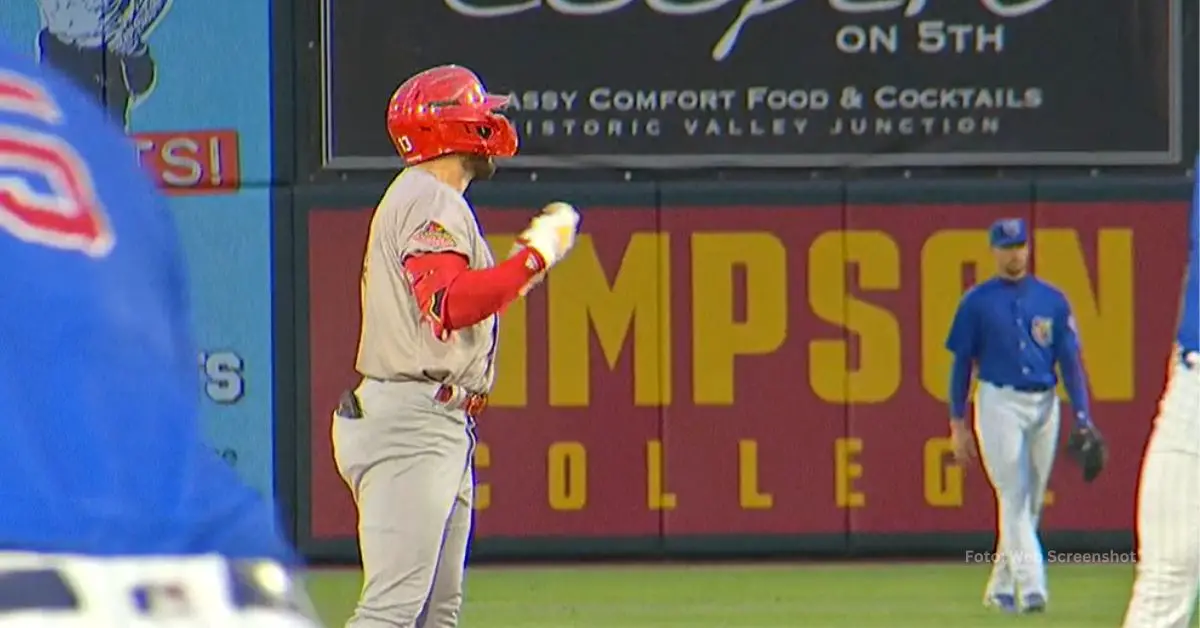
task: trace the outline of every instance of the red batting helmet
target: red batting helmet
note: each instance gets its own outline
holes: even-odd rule
[[[477,76],[470,70],[461,66],[445,65],[426,70],[408,79],[396,90],[390,101],[387,116],[387,127],[395,148],[409,166],[448,154],[459,153],[493,157],[510,157],[516,154],[518,142],[515,129],[509,120],[495,111],[507,105],[508,97],[488,94]]]

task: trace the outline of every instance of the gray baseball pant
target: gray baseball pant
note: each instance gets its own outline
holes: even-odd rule
[[[366,378],[355,392],[362,413],[360,418],[351,418],[343,408],[334,415],[332,434],[335,461],[339,472],[352,493],[358,510],[358,538],[365,579],[360,600],[346,628],[452,628],[457,626],[463,593],[463,582],[473,499],[473,477],[471,461],[475,442],[472,422],[463,411],[449,407],[433,398],[438,385],[420,382],[385,382]]]

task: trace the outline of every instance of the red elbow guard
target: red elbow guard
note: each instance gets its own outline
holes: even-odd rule
[[[524,249],[499,265],[486,269],[468,270],[467,260],[458,253],[438,253],[411,257],[403,263],[410,276],[410,281],[424,318],[430,322],[434,335],[443,341],[448,339],[451,331],[471,326],[497,313],[520,296],[521,289],[545,267],[541,259],[533,249]]]

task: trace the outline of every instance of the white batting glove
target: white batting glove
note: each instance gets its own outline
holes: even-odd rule
[[[523,247],[532,248],[540,255],[546,266],[542,274],[562,259],[574,245],[580,219],[579,214],[573,206],[563,202],[551,202],[531,222],[528,228],[518,236],[514,248],[514,253]]]
[[[564,202],[552,202],[543,208],[542,212],[532,220],[528,228],[518,236],[510,256],[526,247],[535,249],[545,263],[545,268],[534,276],[519,292],[520,296],[524,296],[541,282],[550,268],[564,257],[574,245],[580,219],[578,212],[573,206]]]

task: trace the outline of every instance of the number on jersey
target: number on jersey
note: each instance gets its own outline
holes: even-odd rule
[[[19,117],[17,124],[0,124],[0,228],[24,241],[54,248],[79,251],[94,257],[102,257],[112,249],[114,238],[107,216],[95,190],[90,170],[73,146],[58,136],[20,126],[20,117],[56,126],[62,123],[61,110],[51,96],[33,80],[10,72],[0,72],[0,114],[12,114]]]

